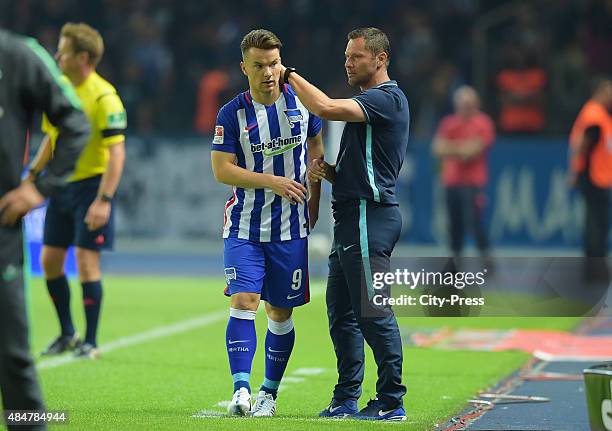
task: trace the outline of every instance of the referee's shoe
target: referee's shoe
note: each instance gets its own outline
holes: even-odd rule
[[[69,351],[73,351],[81,345],[81,340],[76,332],[72,335],[60,335],[49,344],[40,354],[42,356],[50,356],[59,355],[65,352]]]

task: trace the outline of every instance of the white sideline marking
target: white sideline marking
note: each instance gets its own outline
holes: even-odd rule
[[[228,416],[224,413],[219,411],[211,410],[202,410],[192,415],[193,418],[215,418],[224,416]]]
[[[300,383],[305,381],[305,378],[300,377],[286,376],[287,377],[283,377],[282,382],[289,383]]]
[[[228,317],[228,310],[222,310],[195,318],[160,327],[147,331],[129,336],[123,337],[103,345],[99,349],[101,353],[108,353],[120,349],[144,343],[153,340],[177,334],[201,327],[211,325]],[[80,359],[70,356],[62,356],[56,358],[44,360],[37,364],[37,369],[43,369],[54,368],[74,362]]]
[[[299,368],[291,372],[288,376],[284,376],[278,389],[278,393],[279,392],[285,391],[291,383],[302,383],[308,379],[301,377],[297,377],[294,375],[318,375],[328,370],[324,368]],[[229,404],[230,404],[231,400],[223,400],[215,404],[214,407],[220,407],[226,409]],[[191,416],[194,417],[210,417],[205,415],[199,415],[199,412]]]
[[[317,375],[322,373],[326,371],[326,369],[324,368],[299,368],[290,373],[292,374],[300,376],[308,376]]]
[[[147,342],[153,340],[177,334],[201,327],[216,323],[228,316],[228,310],[219,310],[202,316],[155,328],[151,330],[117,339],[99,347],[100,353],[108,353],[123,348]],[[59,367],[82,359],[64,355],[50,359],[43,360],[36,364],[38,369],[46,369]],[[316,288],[311,290],[311,298],[319,296],[324,292],[325,288]],[[258,311],[264,310],[264,307],[260,307]]]

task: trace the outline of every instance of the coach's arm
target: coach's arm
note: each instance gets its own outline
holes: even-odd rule
[[[270,189],[276,194],[289,201],[293,204],[298,203],[302,204],[306,197],[307,190],[302,184],[283,176],[278,176],[262,173],[253,172],[236,165],[236,154],[212,150],[211,154],[212,168],[215,178],[218,182],[236,187],[250,189]]]
[[[292,72],[289,76],[290,85],[296,93],[299,99],[310,112],[326,120],[353,122],[365,122],[366,118],[362,109],[356,101],[352,99],[331,99],[326,94],[310,83],[296,72]],[[281,65],[281,77],[284,76],[286,68]]]

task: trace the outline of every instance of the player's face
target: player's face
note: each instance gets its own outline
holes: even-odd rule
[[[267,50],[258,48],[250,48],[245,52],[241,68],[248,79],[250,89],[264,93],[272,93],[278,88],[281,68],[281,62],[280,53],[278,49]]]
[[[377,58],[366,48],[364,38],[356,38],[348,41],[347,47],[345,53],[345,67],[347,74],[349,86],[360,86],[369,82],[376,72],[377,70]]]

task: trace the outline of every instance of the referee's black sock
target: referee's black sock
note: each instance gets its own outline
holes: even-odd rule
[[[69,336],[73,335],[75,331],[72,320],[70,310],[70,290],[68,280],[64,274],[57,278],[46,280],[48,291],[53,302],[60,322],[61,330],[61,334]]]
[[[82,282],[83,296],[83,300],[86,318],[86,323],[87,327],[86,331],[85,342],[97,347],[96,338],[100,311],[102,299],[102,285],[100,280],[96,281]]]

